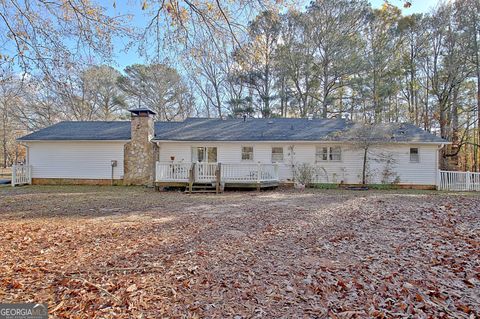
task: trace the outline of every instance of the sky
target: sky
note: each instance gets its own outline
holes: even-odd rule
[[[399,7],[402,8],[403,13],[407,15],[409,14],[418,13],[423,13],[428,12],[430,8],[434,7],[441,1],[437,0],[409,0],[412,4],[413,5],[409,8],[403,8],[403,1],[401,0],[389,0],[390,3]],[[384,2],[384,0],[370,0],[371,5],[376,8],[381,6]]]
[[[117,65],[115,65],[119,70],[123,70],[126,66],[137,63],[144,63],[143,58],[139,56],[139,55],[135,48],[131,48],[128,52],[123,52],[122,48],[125,48],[126,42],[122,39],[115,39],[114,44],[116,48],[116,52],[114,60]],[[148,18],[145,13],[138,4],[134,5],[130,3],[122,1],[117,1],[117,8],[110,7],[109,9],[110,13],[119,14],[133,14],[134,18],[132,23],[141,28],[146,25]],[[410,8],[403,8],[403,0],[389,0],[390,3],[397,6],[402,9],[402,10],[405,15],[416,13],[423,13],[427,12],[438,4],[441,0],[409,0],[412,4]],[[370,2],[375,9],[384,4],[384,0],[370,0]]]

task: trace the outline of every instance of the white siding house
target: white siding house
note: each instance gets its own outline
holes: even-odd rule
[[[113,179],[123,179],[124,142],[114,141],[104,142],[106,141],[55,141],[49,142],[43,141],[27,142],[29,163],[32,167],[32,178],[91,179],[111,179],[112,175],[112,169],[111,160],[117,161],[117,166],[113,168]]]
[[[368,132],[378,129],[386,134],[371,144],[368,153],[367,182],[427,186],[436,185],[439,151],[447,141],[410,124],[393,123],[370,126],[354,124],[341,119],[295,119],[291,118],[269,119],[188,119],[182,122],[153,122],[154,111],[146,109],[131,110],[134,121],[62,122],[23,137],[18,140],[28,148],[28,163],[31,167],[33,182],[47,183],[49,179],[98,181],[104,184],[113,179],[128,184],[151,185],[158,182],[187,183],[191,189],[194,182],[216,182],[218,187],[222,178],[231,184],[252,182],[269,186],[294,181],[296,169],[300,164],[308,164],[316,169],[315,183],[358,184],[362,182],[363,159],[363,149],[359,148],[358,127]]]
[[[302,163],[307,163],[320,168],[317,182],[326,183],[360,184],[362,179],[363,157],[363,151],[350,144],[341,143],[309,142],[194,142],[163,141],[159,143],[159,162],[175,162],[191,163],[195,161],[192,149],[200,147],[217,148],[217,162],[224,164],[247,163],[278,163],[280,180],[285,182],[293,180],[294,167]],[[385,169],[385,161],[381,155],[390,154],[393,160],[392,169],[398,176],[399,184],[418,185],[435,185],[438,166],[438,157],[439,145],[430,143],[420,144],[402,144],[377,146],[369,150],[369,162],[370,183],[382,183],[382,173]],[[324,160],[317,155],[317,150],[326,147],[337,147],[341,152],[336,160]],[[283,148],[283,160],[277,161],[272,161],[272,148]],[[242,147],[253,147],[253,159],[242,159]],[[410,148],[418,149],[418,161],[411,161],[410,154]]]

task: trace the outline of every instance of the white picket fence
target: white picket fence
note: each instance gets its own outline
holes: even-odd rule
[[[32,180],[31,175],[32,171],[32,167],[29,165],[13,165],[12,168],[12,178],[11,185],[14,186],[18,185],[31,184]]]
[[[438,190],[459,191],[480,191],[480,173],[472,172],[446,171],[439,170],[437,178],[437,186]]]

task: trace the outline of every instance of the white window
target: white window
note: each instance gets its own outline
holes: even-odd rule
[[[414,163],[418,163],[420,160],[419,153],[419,149],[417,148],[410,148],[410,162]]]
[[[253,146],[242,146],[242,153],[241,157],[242,161],[253,161]]]
[[[213,163],[217,162],[217,148],[215,147],[192,147],[192,162],[208,162]]]
[[[337,147],[330,147],[329,150],[329,160],[332,161],[341,161],[341,147],[335,146]]]
[[[316,160],[317,162],[326,161],[340,161],[342,160],[341,153],[341,147],[337,146],[331,147],[317,146],[316,149]]]
[[[317,162],[322,161],[327,161],[328,159],[328,147],[323,147],[317,146],[316,149],[316,160]]]
[[[272,163],[281,162],[283,162],[284,158],[283,149],[283,147],[272,147]]]

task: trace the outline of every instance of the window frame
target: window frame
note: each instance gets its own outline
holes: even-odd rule
[[[217,163],[218,161],[218,147],[216,146],[192,146],[191,149],[191,159],[192,163]],[[205,160],[201,162],[200,162],[198,157],[198,153],[201,148],[205,158]],[[214,153],[211,153],[211,149],[215,149],[215,152],[214,152],[216,159],[216,161],[210,161],[209,156]]]
[[[341,162],[342,160],[342,151],[341,146],[330,146],[328,152],[329,152],[328,157],[329,161],[336,162]],[[339,158],[337,159],[333,159],[333,155],[338,155]],[[338,152],[332,152],[333,149],[338,149]]]
[[[284,148],[283,146],[272,146],[271,149],[271,162],[274,163],[283,163],[285,159],[285,155]],[[283,151],[281,152],[282,157],[281,160],[275,160],[274,157],[274,149],[280,149]],[[275,153],[275,155],[281,154],[280,153]]]
[[[241,148],[241,161],[244,162],[250,162],[254,161],[254,146],[252,145],[242,145]],[[251,154],[251,158],[247,159],[244,158],[244,154]],[[251,148],[251,152],[244,152],[244,148]]]
[[[410,147],[409,150],[409,162],[412,163],[420,163],[420,149],[417,147]],[[412,150],[416,150],[416,153],[412,153]]]
[[[323,162],[342,162],[343,160],[342,151],[342,147],[338,145],[332,146],[316,145],[315,152],[315,161],[316,163]],[[338,155],[339,157],[338,159],[334,159],[332,155]],[[338,149],[338,152],[332,152],[333,149]]]

